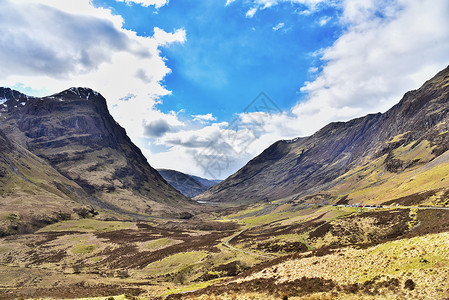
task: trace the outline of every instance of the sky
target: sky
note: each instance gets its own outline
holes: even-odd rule
[[[153,167],[171,169],[211,179],[223,179],[232,174],[270,145],[278,140],[310,135],[330,122],[344,121],[370,113],[383,112],[398,102],[406,91],[419,88],[423,83],[449,64],[449,0],[146,0],[0,0],[0,86],[9,87],[33,96],[45,96],[73,87],[89,87],[99,92],[106,98],[111,114],[140,148]]]

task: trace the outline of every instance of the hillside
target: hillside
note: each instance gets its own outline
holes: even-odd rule
[[[74,217],[74,209],[84,208],[90,211],[94,209],[118,216],[136,218],[146,218],[150,215],[179,217],[188,216],[187,212],[192,210],[194,204],[168,184],[149,164],[138,148],[131,142],[124,129],[117,124],[108,111],[105,99],[94,90],[83,88],[72,88],[57,94],[41,98],[30,97],[9,89],[0,88],[0,122],[1,154],[0,169],[2,173],[0,191],[3,201],[2,214],[13,215],[8,219],[23,220],[18,223],[26,223],[26,219],[41,219],[47,222]],[[32,210],[31,207],[40,207],[39,211]]]
[[[137,205],[142,196],[137,176],[128,182],[124,175],[109,182],[110,168],[118,169],[119,163],[137,168],[129,151],[124,157],[122,147],[127,144],[125,135],[119,140],[120,133],[109,136],[105,133],[119,130],[89,109],[78,115],[92,117],[75,119],[71,126],[57,126],[76,115],[76,105],[64,102],[89,100],[70,95],[84,95],[80,90],[72,90],[53,97],[73,111],[69,116],[62,108],[43,119],[31,117],[14,110],[32,103],[33,99],[5,102],[0,133],[2,197],[3,221],[9,223],[9,230],[18,231],[23,217],[18,208],[31,212],[30,220],[41,221],[40,226],[30,221],[29,226],[44,227],[32,234],[17,234],[0,238],[0,299],[25,298],[59,298],[104,297],[110,299],[291,299],[313,299],[443,299],[448,297],[449,262],[447,258],[449,223],[448,190],[447,111],[449,77],[446,69],[418,90],[407,93],[402,101],[385,114],[371,115],[344,123],[330,124],[311,137],[278,142],[218,187],[246,174],[246,181],[254,186],[243,189],[241,198],[233,194],[242,185],[228,186],[232,204],[220,209],[212,205],[208,212],[196,205],[197,216],[186,220],[161,218],[144,219],[145,215],[130,212],[115,210],[116,216],[128,216],[127,220],[111,220],[114,196],[132,192]],[[172,216],[188,217],[181,197],[177,207],[166,205],[164,209],[173,211]],[[74,132],[88,122],[97,122],[92,132],[77,136]],[[28,128],[22,124],[27,119],[37,122]],[[43,210],[47,219],[32,218]],[[269,202],[283,194],[281,187],[285,188],[287,197]],[[255,198],[263,192],[267,194],[262,203]],[[100,165],[90,168],[90,156]],[[42,141],[33,136],[45,131]],[[51,132],[66,132],[57,139]],[[49,216],[59,219],[72,219],[56,223]],[[254,202],[241,207],[242,199]],[[282,187],[278,185],[281,174],[284,179]],[[83,136],[93,148],[82,143]],[[292,172],[302,169],[306,174]],[[140,174],[153,170],[149,167]]]
[[[287,141],[278,141],[230,177],[195,198],[196,200],[239,203],[249,203],[269,201],[287,197],[291,200],[301,200],[303,196],[318,194],[320,198],[326,198],[329,202],[346,201],[369,203],[379,203],[399,199],[403,201],[405,197],[412,197],[416,205],[433,195],[437,202],[446,203],[448,193],[446,188],[449,184],[449,156],[447,152],[449,143],[449,67],[443,70],[417,90],[407,92],[399,103],[385,113],[372,114],[346,122],[338,122],[329,124],[311,136]],[[426,198],[421,195],[424,190],[429,193]]]
[[[172,186],[183,194],[187,197],[193,197],[202,193],[212,186],[220,182],[216,180],[210,180],[196,176],[191,175],[180,172],[175,170],[165,169],[158,169],[159,174]]]

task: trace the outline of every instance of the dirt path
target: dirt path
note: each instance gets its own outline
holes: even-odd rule
[[[225,241],[224,246],[225,246],[232,250],[247,254],[251,255],[268,259],[274,259],[275,257],[267,255],[263,255],[249,251],[242,250],[234,247],[230,245],[229,244],[230,241],[237,237],[241,234],[251,228],[247,228],[242,230],[236,234],[232,236]]]
[[[315,250],[315,247],[314,247],[307,242],[307,237],[308,239],[309,234],[312,230],[308,232],[304,235],[304,236],[302,240],[302,243],[310,250]],[[314,230],[316,229],[319,228],[319,226],[313,229]]]

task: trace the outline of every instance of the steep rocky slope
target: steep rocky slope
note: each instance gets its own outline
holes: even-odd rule
[[[9,89],[1,88],[0,93],[0,137],[2,141],[1,151],[2,165],[0,169],[2,175],[1,195],[16,200],[19,194],[29,195],[34,205],[48,202],[40,194],[38,198],[36,190],[45,189],[47,193],[65,200],[90,206],[113,213],[135,217],[147,215],[168,216],[188,216],[184,212],[191,210],[193,203],[173,188],[150,166],[141,152],[131,141],[126,134],[125,130],[116,123],[108,111],[105,99],[95,91],[85,88],[72,88],[57,94],[42,98],[30,97]],[[17,178],[21,178],[25,185],[33,186],[28,189],[17,183],[10,185]],[[62,200],[53,210],[57,211],[66,205]],[[25,207],[29,204],[27,199],[19,207]]]
[[[433,195],[442,201],[447,200],[445,187],[449,185],[449,161],[447,152],[449,145],[449,66],[430,80],[419,89],[406,93],[401,101],[385,113],[372,114],[346,122],[331,123],[311,136],[287,141],[278,141],[229,178],[196,197],[197,200],[230,202],[250,202],[269,201],[287,197],[300,200],[302,196],[324,192],[329,201],[335,201],[343,197],[349,200],[367,202],[385,201],[420,193],[427,189],[434,191]],[[417,182],[425,181],[426,186],[415,188],[399,188],[411,180]]]
[[[199,177],[183,173],[175,170],[165,169],[158,169],[158,171],[161,175],[168,183],[179,191],[184,195],[188,197],[193,197],[202,193],[212,186],[220,182],[216,180],[208,180],[204,178]]]

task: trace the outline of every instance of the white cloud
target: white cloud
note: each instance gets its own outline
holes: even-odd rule
[[[429,1],[367,1],[347,0],[342,3],[343,13],[341,21],[347,28],[341,37],[330,47],[321,51],[321,58],[324,63],[323,69],[316,79],[305,84],[300,91],[308,93],[308,100],[295,106],[291,111],[296,114],[303,133],[310,134],[330,121],[343,120],[373,112],[384,111],[400,100],[404,92],[417,88],[449,63],[449,22],[447,18],[449,11],[449,2],[442,0],[432,1],[431,6]],[[308,123],[311,118],[321,122]]]
[[[217,120],[216,117],[214,117],[212,113],[207,113],[209,114],[201,115],[194,115],[193,117],[193,121],[197,121],[205,123],[206,122],[215,121]]]
[[[281,22],[279,23],[275,26],[271,28],[275,31],[279,31],[278,30],[283,28],[285,25],[285,23]]]
[[[327,24],[332,18],[333,17],[325,16],[323,17],[318,20],[318,24],[321,26],[323,26]]]
[[[308,69],[308,73],[313,74],[317,73],[319,70],[319,68],[317,67],[311,67]]]
[[[225,6],[227,6],[231,4],[237,0],[227,0]]]
[[[116,0],[114,1],[121,2],[126,2],[129,6],[129,4],[133,3],[141,5],[145,7],[151,6],[155,6],[155,8],[159,8],[164,6],[168,4],[169,1],[167,0]]]
[[[249,9],[246,14],[246,17],[250,18],[254,17],[254,16],[258,9],[257,7],[252,7],[254,8]]]
[[[174,31],[176,32],[170,33],[166,32],[163,30],[157,27],[154,28],[154,33],[153,37],[157,42],[160,46],[163,46],[177,42],[180,43],[184,43],[186,40],[186,33],[184,29],[178,29]]]

